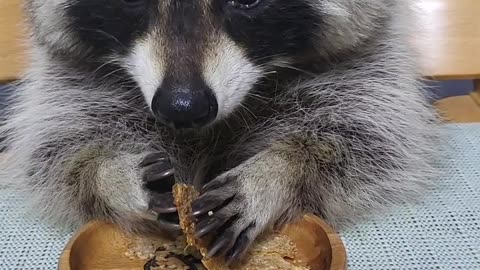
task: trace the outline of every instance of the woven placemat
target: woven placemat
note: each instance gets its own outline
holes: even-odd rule
[[[449,125],[447,129],[449,149],[446,159],[441,161],[441,166],[445,174],[437,179],[437,185],[419,204],[400,207],[385,216],[375,218],[348,231],[342,232],[342,236],[348,251],[349,261],[349,269],[354,270],[380,269],[384,270],[405,269],[445,269],[480,270],[480,124],[464,124],[462,125]]]

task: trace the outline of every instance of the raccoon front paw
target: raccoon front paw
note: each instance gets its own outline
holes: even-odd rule
[[[174,233],[179,233],[181,230],[179,224],[179,219],[172,192],[172,188],[175,183],[173,167],[167,155],[161,152],[147,154],[139,165],[142,175],[144,186],[148,191],[150,200],[148,205],[149,209],[156,217],[159,223],[160,229],[166,231]]]
[[[263,229],[261,222],[257,222],[258,215],[249,213],[249,204],[247,197],[240,193],[238,177],[234,176],[221,176],[204,186],[202,194],[192,205],[192,214],[196,220],[196,236],[200,238],[211,236],[211,241],[209,245],[207,257],[218,256],[223,256],[228,264],[233,263],[243,258],[248,249]]]

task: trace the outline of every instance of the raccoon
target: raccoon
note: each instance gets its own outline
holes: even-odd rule
[[[423,89],[414,51],[410,44],[410,7],[402,0],[58,0],[25,0],[25,12],[31,35],[29,68],[18,85],[2,128],[7,153],[3,179],[12,179],[6,184],[27,194],[36,211],[45,218],[67,226],[76,226],[93,219],[114,222],[128,232],[172,235],[180,230],[171,192],[172,184],[180,182],[195,185],[203,194],[193,204],[193,214],[197,221],[197,237],[211,237],[209,256],[223,256],[229,262],[240,260],[253,241],[264,231],[291,221],[306,213],[315,213],[340,230],[396,204],[411,202],[425,192],[432,178],[438,120]]]

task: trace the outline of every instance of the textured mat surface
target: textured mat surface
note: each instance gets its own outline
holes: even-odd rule
[[[342,233],[349,257],[349,269],[380,269],[385,270],[402,269],[446,269],[480,270],[480,124],[465,124],[448,126],[450,148],[447,159],[442,161],[441,165],[446,173],[438,179],[438,185],[420,204],[402,207],[394,210],[389,214],[357,226],[353,229]]]
[[[22,203],[23,198],[6,192],[5,190],[0,190],[0,269],[16,270],[35,269],[41,270],[45,269],[57,269],[57,260],[64,246],[72,233],[70,233],[46,226],[40,223],[34,218],[25,217],[22,212],[25,212]]]
[[[480,270],[480,124],[448,126],[449,141],[451,148],[449,158],[441,162],[446,174],[438,179],[439,185],[419,205],[399,207],[388,214],[359,225],[349,231],[341,232],[348,250],[349,262],[349,270],[379,269],[383,270],[404,269],[446,269]],[[21,216],[23,198],[0,189],[0,269],[56,269],[58,257],[71,234],[41,224],[34,218]]]

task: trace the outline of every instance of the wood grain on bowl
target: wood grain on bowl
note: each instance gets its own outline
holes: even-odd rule
[[[92,270],[97,269],[114,270],[141,270],[145,264],[146,260],[128,258],[125,254],[127,247],[131,239],[114,225],[98,222],[92,222],[83,227],[79,232],[74,235],[65,248],[59,260],[59,270]],[[346,270],[346,252],[343,244],[338,234],[329,226],[323,221],[317,217],[312,215],[306,215],[300,220],[284,227],[281,232],[289,236],[292,241],[296,243],[299,253],[299,259],[306,261],[312,270]]]
[[[308,262],[312,270],[342,270],[346,269],[347,263],[346,251],[342,241],[338,234],[326,223],[318,217],[311,215],[307,215],[302,219],[295,223],[289,224],[281,231],[290,237],[289,238],[295,242],[303,260]]]

